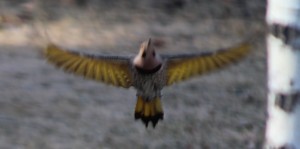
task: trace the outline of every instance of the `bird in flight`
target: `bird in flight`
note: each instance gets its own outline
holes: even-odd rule
[[[66,50],[65,50],[54,44],[48,44],[45,50],[45,57],[47,61],[64,70],[67,72],[112,85],[125,88],[134,87],[137,92],[137,99],[134,116],[136,120],[140,118],[147,128],[149,121],[155,127],[159,120],[163,120],[164,113],[161,101],[161,92],[164,87],[190,78],[199,75],[221,68],[242,58],[250,51],[251,46],[249,42],[243,42],[229,48],[220,49],[215,51],[186,54],[162,55],[156,53],[154,43],[149,39],[141,44],[139,52],[136,56],[121,56],[95,55]]]

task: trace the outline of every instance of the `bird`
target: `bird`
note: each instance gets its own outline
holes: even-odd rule
[[[141,120],[147,128],[150,122],[154,129],[158,122],[164,119],[164,113],[161,98],[161,92],[163,88],[171,85],[218,69],[238,61],[247,55],[251,48],[251,43],[247,41],[244,41],[227,48],[222,48],[212,51],[175,54],[157,54],[155,45],[150,38],[141,44],[139,51],[135,56],[113,55],[93,54],[80,52],[68,49],[64,49],[57,45],[52,43],[47,44],[44,50],[45,60],[68,73],[71,73],[104,83],[119,87],[127,88],[134,87],[136,90],[137,101],[135,106],[134,117],[137,120]]]

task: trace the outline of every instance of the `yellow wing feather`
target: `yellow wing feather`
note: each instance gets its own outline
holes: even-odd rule
[[[86,78],[92,79],[103,82],[109,84],[126,88],[130,87],[132,84],[132,76],[130,72],[129,59],[128,60],[124,58],[122,59],[108,57],[102,56],[104,57],[98,57],[87,55],[80,54],[75,52],[66,51],[53,44],[49,44],[46,48],[45,56],[49,62],[64,70],[68,72],[74,73],[74,74],[83,76]]]
[[[250,44],[248,43],[243,43],[234,47],[209,53],[205,53],[192,55],[180,55],[167,58],[167,80],[166,85],[170,85],[176,82],[182,81],[191,77],[205,73],[223,67],[240,59],[244,57],[250,50]]]

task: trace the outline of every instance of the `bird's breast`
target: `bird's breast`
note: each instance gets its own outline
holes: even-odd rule
[[[160,92],[165,84],[166,80],[165,78],[164,67],[162,64],[157,71],[156,69],[156,72],[150,73],[144,73],[137,69],[134,69],[134,86],[137,90],[139,95],[143,96],[147,98],[153,98],[159,96],[160,96]]]

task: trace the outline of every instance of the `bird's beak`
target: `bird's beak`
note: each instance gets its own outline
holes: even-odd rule
[[[147,45],[147,47],[150,47],[151,43],[151,38],[149,38]]]

